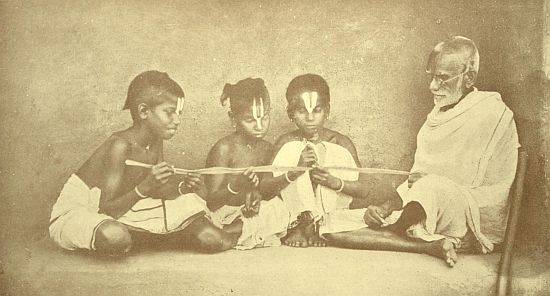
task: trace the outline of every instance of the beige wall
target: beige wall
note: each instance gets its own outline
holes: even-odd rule
[[[462,35],[472,38],[478,45],[482,59],[478,88],[499,91],[515,113],[523,143],[536,154],[540,153],[539,108],[543,100],[540,84],[542,64],[542,1],[534,1],[529,4],[499,4],[495,1],[432,1],[339,1],[333,4],[320,4],[316,1],[281,2],[273,1],[160,1],[156,3],[120,1],[95,1],[88,4],[74,4],[70,1],[4,1],[1,5],[1,67],[2,91],[1,126],[2,152],[0,167],[2,208],[0,220],[4,226],[3,236],[21,231],[26,235],[37,236],[45,231],[50,208],[65,180],[111,132],[124,128],[132,122],[128,113],[121,111],[129,81],[142,70],[155,69],[166,71],[183,86],[187,96],[183,122],[179,132],[167,146],[166,158],[181,167],[201,167],[210,147],[217,139],[231,131],[226,112],[217,99],[224,84],[250,76],[263,78],[270,90],[274,112],[269,140],[292,127],[285,114],[284,89],[294,76],[308,72],[318,73],[327,79],[333,96],[330,127],[350,136],[355,143],[364,164],[400,169],[410,168],[414,151],[416,134],[431,106],[424,69],[427,54],[438,41],[453,35]],[[532,194],[525,202],[534,208],[544,197],[532,183]],[[540,214],[526,230],[537,231],[540,220],[548,225],[548,214],[541,210]],[[532,180],[538,180],[537,161],[533,161]]]

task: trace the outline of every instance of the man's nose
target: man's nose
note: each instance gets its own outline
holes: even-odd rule
[[[436,80],[433,76],[430,82],[429,88],[431,91],[435,91],[439,90],[441,86],[439,82],[438,84],[437,78]]]
[[[306,117],[308,121],[312,121],[314,118],[314,116],[312,112],[308,112],[307,115],[307,117]]]

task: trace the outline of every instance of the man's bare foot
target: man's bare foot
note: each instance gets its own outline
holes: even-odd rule
[[[453,242],[445,238],[443,239],[431,242],[429,244],[427,252],[430,255],[441,258],[446,261],[447,264],[452,268],[456,263],[458,258]]]
[[[289,233],[283,239],[283,244],[288,246],[295,247],[304,247],[304,248],[309,246],[307,238],[305,234],[305,232],[304,227],[299,225],[295,228],[289,231]]]

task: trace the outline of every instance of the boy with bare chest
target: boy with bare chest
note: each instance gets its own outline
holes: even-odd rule
[[[141,235],[166,235],[184,245],[208,252],[222,251],[233,247],[235,238],[213,226],[204,216],[204,205],[201,200],[194,192],[203,184],[198,174],[175,175],[173,167],[163,160],[163,142],[173,137],[180,123],[179,117],[182,109],[184,94],[180,86],[165,73],[154,71],[147,71],[137,76],[130,84],[124,109],[129,109],[133,120],[133,125],[125,130],[113,133],[68,180],[52,210],[49,229],[51,238],[61,247],[69,250],[87,249],[110,255],[119,255],[127,253],[131,249],[133,237]],[[151,169],[126,166],[125,160],[133,160],[153,165]]]

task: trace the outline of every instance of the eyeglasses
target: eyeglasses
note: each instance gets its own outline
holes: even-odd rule
[[[469,71],[467,68],[465,71],[459,74],[446,79],[445,79],[447,75],[437,75],[433,74],[428,70],[426,70],[426,72],[429,76],[431,78],[430,81],[433,81],[435,78],[435,80],[440,87],[453,80],[469,72]]]

